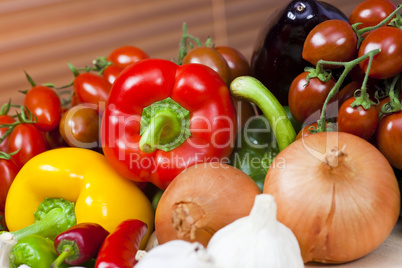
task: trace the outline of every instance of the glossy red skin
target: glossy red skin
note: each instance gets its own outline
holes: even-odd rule
[[[292,114],[296,121],[302,123],[310,116],[318,111],[320,111],[325,101],[327,96],[335,84],[336,82],[332,77],[326,84],[317,78],[311,78],[308,84],[306,79],[308,72],[303,72],[294,79],[291,85],[289,90],[288,101],[290,110]],[[314,121],[318,119],[319,115]]]
[[[111,85],[112,85],[116,78],[124,69],[123,67],[115,65],[111,65],[107,67],[106,67],[103,73],[102,74],[103,78]]]
[[[380,120],[377,131],[376,136],[377,147],[390,163],[394,167],[402,171],[402,142],[401,144],[402,136],[402,111],[399,112],[393,113],[382,117]]]
[[[202,161],[212,161],[228,157],[233,149],[233,142],[236,135],[236,113],[229,90],[217,73],[207,66],[200,64],[186,64],[179,66],[171,61],[158,59],[148,59],[136,63],[125,69],[113,85],[105,113],[103,117],[101,135],[103,151],[110,164],[123,176],[134,181],[148,181],[164,190],[176,176],[187,167]],[[170,97],[190,112],[190,124],[191,136],[176,148],[168,152],[157,150],[151,153],[145,153],[137,146],[140,139],[140,121],[143,108],[168,97]]]
[[[0,115],[0,125],[3,124],[10,124],[15,122],[15,119],[11,116],[6,114],[4,115]],[[8,141],[9,137],[7,136],[0,144],[0,151],[7,153],[8,153]],[[0,137],[2,137],[9,128],[7,127],[2,127],[4,128],[0,128]]]
[[[369,33],[360,46],[358,55],[359,57],[375,49],[381,49],[381,52],[374,56],[370,71],[369,76],[376,79],[386,79],[394,76],[401,72],[402,72],[402,30],[392,27],[386,26],[388,27],[381,27]],[[360,68],[366,73],[369,61],[368,59],[359,63]]]
[[[228,86],[231,81],[231,70],[228,64],[223,55],[219,53],[216,49],[208,47],[196,47],[187,53],[183,60],[182,64],[196,63],[203,64],[211,68],[218,73]]]
[[[338,131],[342,132],[346,132],[360,137],[366,140],[370,140],[374,134],[377,128],[378,124],[378,116],[377,109],[375,105],[372,106],[367,110],[360,106],[351,107],[352,102],[354,102],[356,98],[351,97],[342,104],[339,109],[337,121]]]
[[[6,199],[8,192],[9,189],[15,177],[19,171],[20,168],[16,165],[14,161],[10,159],[0,159],[0,211],[4,212]]]
[[[98,254],[95,265],[95,268],[132,268],[137,262],[135,256],[139,248],[141,241],[148,231],[147,225],[142,221],[134,219],[124,221],[118,225],[114,232],[113,232],[107,236]]]
[[[77,247],[79,252],[75,255],[65,259],[64,262],[71,265],[79,265],[91,259],[96,257],[104,241],[109,234],[110,233],[100,225],[95,223],[80,223],[71,227],[67,230],[61,233],[55,238],[54,243],[57,253],[60,254],[63,250],[63,246],[73,242]]]
[[[106,81],[103,77],[96,74],[86,72],[88,73],[83,73],[79,75],[74,79],[73,88],[79,103],[93,104],[101,109],[106,102],[110,92],[111,86],[108,81]],[[102,114],[104,110],[100,110],[99,113]]]
[[[352,25],[356,23],[361,23],[363,24],[357,28],[359,28],[375,26],[382,21],[388,16],[396,9],[396,5],[392,2],[388,0],[365,0],[358,4],[352,11],[349,17],[349,23]]]
[[[230,71],[230,76],[229,83],[239,76],[243,76],[251,74],[250,73],[250,66],[248,61],[244,55],[239,51],[236,49],[232,47],[226,46],[218,46],[214,47],[216,51],[220,53],[226,61],[229,67]]]
[[[314,65],[320,60],[342,62],[346,62],[355,58],[357,54],[357,38],[355,33],[349,23],[341,20],[327,20],[319,24],[310,31],[305,40],[303,48],[302,57],[307,61]],[[326,68],[339,68],[339,66],[326,66]]]
[[[34,124],[30,123],[24,123],[16,126],[10,134],[9,139],[8,149],[9,153],[19,150],[16,154],[12,155],[12,158],[19,167],[21,167],[34,156],[47,150],[46,146],[46,142],[40,130]]]
[[[53,130],[57,128],[61,117],[62,107],[61,101],[56,91],[51,88],[41,85],[37,85],[30,89],[26,94],[24,100],[24,104],[28,109],[32,113],[37,117],[37,121],[36,125],[40,130],[45,131],[49,131]]]
[[[148,54],[140,48],[132,46],[123,46],[116,49],[110,53],[107,59],[107,60],[111,62],[115,65],[125,68],[135,62],[140,61],[140,60],[149,58]]]

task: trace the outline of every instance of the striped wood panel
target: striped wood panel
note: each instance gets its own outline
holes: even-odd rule
[[[0,0],[0,103],[5,103],[11,98],[14,103],[21,103],[23,95],[17,91],[26,89],[29,85],[25,78],[24,71],[28,72],[37,83],[53,83],[59,86],[70,82],[72,75],[67,66],[68,62],[80,67],[90,64],[95,57],[108,55],[114,48],[123,45],[134,45],[143,49],[152,57],[171,59],[177,56],[183,21],[187,23],[189,33],[205,41],[210,34],[216,44],[233,46],[242,52],[246,57],[250,58],[254,41],[261,27],[275,10],[288,2],[281,0],[137,0]],[[359,0],[332,0],[331,2],[348,14]]]

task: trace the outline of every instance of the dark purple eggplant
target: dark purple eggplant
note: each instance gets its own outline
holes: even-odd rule
[[[288,95],[289,87],[294,78],[303,71],[306,66],[313,66],[302,58],[302,52],[304,41],[310,31],[321,22],[331,19],[338,19],[348,21],[347,16],[334,6],[325,2],[310,0],[298,1],[292,1],[284,7],[281,8],[270,17],[262,28],[257,39],[251,60],[251,75],[261,81],[278,99],[282,105],[288,105]]]

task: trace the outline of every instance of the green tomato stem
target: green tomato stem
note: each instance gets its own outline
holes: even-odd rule
[[[241,76],[233,80],[230,86],[230,91],[233,96],[245,99],[257,105],[262,111],[266,117],[273,131],[277,141],[279,150],[281,151],[294,141],[296,136],[296,133],[291,122],[288,117],[285,110],[274,95],[258,80],[249,76]]]
[[[362,84],[360,97],[363,98],[359,101],[370,103],[366,90],[366,86],[368,78],[369,70],[372,62],[372,58],[377,54],[380,53],[380,49],[375,49],[360,57],[355,59],[348,62],[342,62],[326,61],[322,60],[318,61],[317,65],[331,65],[344,66],[344,70],[334,86],[329,93],[324,103],[321,114],[318,124],[318,132],[326,132],[326,115],[325,117],[326,108],[330,100],[335,96],[345,79],[348,74],[356,65],[365,60],[369,58],[369,63],[367,71],[364,78],[363,84]],[[354,105],[359,105],[358,103],[354,103]]]

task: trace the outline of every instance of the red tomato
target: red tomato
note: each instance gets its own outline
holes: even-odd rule
[[[74,91],[80,103],[86,103],[93,104],[102,109],[103,105],[107,100],[111,87],[108,81],[106,81],[103,77],[93,73],[86,72],[79,75],[75,78],[73,83]],[[104,112],[100,109],[99,113],[101,114]]]
[[[148,54],[139,48],[138,47],[130,46],[123,46],[118,48],[111,52],[112,53],[108,56],[107,60],[111,62],[115,65],[125,68],[133,63],[143,59],[149,58]]]
[[[102,74],[103,78],[111,85],[112,85],[117,76],[124,70],[124,68],[120,66],[115,65],[111,65],[107,67],[106,67],[103,73]]]
[[[396,8],[395,4],[389,0],[366,0],[357,5],[352,11],[349,17],[349,23],[352,25],[356,23],[363,23],[357,28],[370,27],[376,25],[382,21],[393,12]]]
[[[304,72],[299,75],[293,80],[289,90],[288,101],[290,110],[295,120],[302,123],[310,116],[314,113],[320,111],[329,93],[334,86],[336,82],[332,76],[329,81],[325,83],[317,78],[311,78],[308,84],[306,78],[309,72]],[[319,115],[318,117],[314,119],[318,119]]]
[[[374,56],[370,71],[369,76],[376,79],[386,79],[394,76],[401,72],[402,72],[402,30],[394,27],[386,26],[388,27],[381,27],[369,33],[360,45],[358,56],[362,56],[375,49],[381,49],[381,52]],[[359,63],[360,68],[366,73],[367,70],[369,59],[367,59]]]
[[[377,147],[387,159],[393,167],[402,170],[402,115],[402,111],[393,113],[383,116],[380,120],[376,136]]]
[[[4,211],[5,207],[6,198],[10,187],[12,183],[20,168],[19,168],[13,160],[1,158],[0,161],[0,211]]]
[[[351,103],[355,101],[355,97],[351,97],[342,104],[339,109],[338,113],[338,117],[337,121],[338,131],[353,134],[367,140],[371,139],[375,132],[377,128],[378,124],[378,115],[376,106],[372,105],[369,109],[365,109],[359,105],[351,108]]]
[[[37,121],[36,125],[40,130],[45,131],[50,131],[58,127],[61,116],[62,106],[61,101],[56,91],[51,88],[42,85],[38,85],[30,89],[26,94],[24,100],[24,106],[37,117]]]
[[[250,67],[248,62],[245,56],[239,51],[232,47],[226,46],[216,46],[215,49],[217,51],[221,54],[228,64],[230,71],[230,76],[229,83],[239,76],[242,76],[249,75],[250,71]]]
[[[15,120],[12,116],[5,114],[4,115],[0,115],[0,125],[3,124],[10,124],[15,122]],[[0,144],[0,151],[8,153],[8,135]],[[2,127],[4,128],[0,128],[0,137],[1,137],[7,132],[9,128],[7,127]]]
[[[327,20],[319,24],[310,31],[305,40],[302,53],[302,57],[307,61],[314,65],[320,60],[342,62],[346,62],[355,58],[357,54],[357,37],[350,24],[341,20]],[[324,66],[327,68],[337,68],[341,66]]]
[[[9,136],[8,152],[12,153],[19,150],[16,154],[12,155],[12,158],[19,167],[21,167],[29,160],[36,155],[45,151],[46,151],[46,143],[42,134],[35,124],[29,123],[21,123],[15,127]]]

